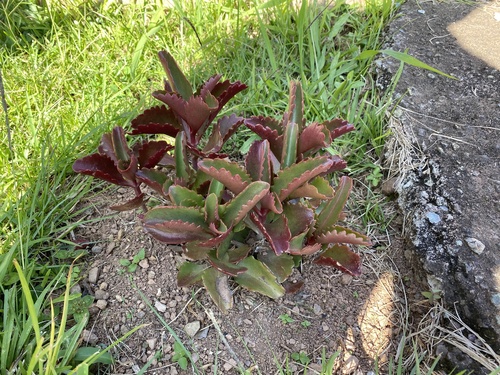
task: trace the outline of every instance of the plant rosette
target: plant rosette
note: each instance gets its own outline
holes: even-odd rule
[[[217,117],[223,106],[246,86],[239,82],[221,81],[221,75],[214,75],[195,92],[169,52],[161,51],[159,57],[168,78],[163,89],[152,94],[164,104],[146,110],[132,121],[130,136],[140,135],[148,138],[128,146],[125,129],[118,127],[103,135],[97,153],[78,159],[73,166],[74,171],[92,176],[120,186],[128,186],[134,190],[136,197],[125,204],[111,207],[117,210],[127,210],[142,207],[141,217],[146,232],[163,243],[182,246],[186,262],[180,266],[177,278],[179,287],[202,283],[217,306],[225,312],[234,304],[228,281],[229,277],[242,287],[277,299],[285,294],[283,284],[303,256],[315,256],[314,263],[335,267],[354,276],[361,273],[361,258],[350,247],[371,245],[368,237],[343,225],[346,215],[344,208],[352,187],[352,180],[347,176],[341,176],[335,189],[330,183],[332,174],[346,168],[346,162],[339,156],[324,152],[336,138],[355,129],[341,118],[306,125],[302,89],[299,83],[291,82],[288,108],[281,120],[260,116],[245,118],[235,115]],[[243,164],[231,161],[231,156],[221,153],[223,145],[243,124],[261,138],[251,144]],[[149,186],[169,204],[148,209],[141,185]],[[252,248],[246,243],[251,235],[267,242],[267,247]],[[175,138],[173,145],[157,138],[166,136]]]

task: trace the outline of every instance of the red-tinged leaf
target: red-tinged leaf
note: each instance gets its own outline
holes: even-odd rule
[[[202,227],[186,221],[180,220],[172,220],[174,221],[152,222],[145,222],[144,225],[145,230],[155,238],[160,241],[169,244],[182,244],[193,241],[202,241],[212,237],[211,235],[203,231]]]
[[[120,169],[126,170],[130,168],[131,161],[132,151],[128,146],[123,128],[119,127],[114,127],[111,134],[113,146],[113,150],[118,162],[117,166]]]
[[[241,244],[231,249],[227,252],[228,257],[228,261],[232,263],[237,263],[246,258],[251,250],[250,246],[245,244]]]
[[[124,178],[131,181],[135,184],[136,178],[136,173],[138,169],[138,162],[137,157],[133,154],[131,154],[130,157],[128,164],[122,164],[123,169],[119,165],[118,170],[118,171],[122,174]]]
[[[221,159],[204,159],[198,163],[198,168],[206,174],[222,183],[228,189],[237,195],[246,188],[250,184],[252,180],[248,174],[236,163]]]
[[[251,145],[245,160],[245,167],[248,173],[255,182],[259,180],[271,183],[272,169],[271,164],[270,149],[268,140],[259,140],[261,141],[256,141]]]
[[[263,263],[252,257],[248,257],[239,263],[239,265],[248,269],[246,272],[239,275],[234,278],[235,282],[244,287],[252,291],[254,291],[274,299],[278,298],[284,295],[285,291],[283,287],[278,283],[276,282],[276,278]]]
[[[335,120],[326,121],[322,123],[330,132],[331,138],[332,141],[342,135],[349,132],[354,130],[354,126],[346,121],[342,119],[333,119]]]
[[[183,245],[183,254],[188,258],[192,260],[201,260],[206,259],[211,248],[210,247],[206,247],[201,245],[202,241],[193,241],[187,243]]]
[[[275,131],[276,135],[281,135],[283,131],[282,125],[280,121],[274,118],[261,116],[253,116],[249,118],[246,118],[244,124],[253,130],[252,127],[259,126],[263,128]]]
[[[155,106],[146,110],[131,122],[131,126],[133,130],[130,134],[132,135],[145,134],[165,134],[174,138],[181,129],[181,126],[172,110],[163,105],[159,106]]]
[[[335,226],[334,229],[327,232],[316,237],[316,241],[323,244],[330,243],[339,243],[359,245],[371,246],[371,242],[367,236],[350,229],[339,226]]]
[[[224,223],[229,226],[234,226],[244,219],[248,212],[250,212],[268,192],[270,187],[268,183],[261,181],[256,181],[251,183],[241,192],[230,201],[224,205],[224,211],[221,215],[221,218]]]
[[[283,129],[280,122],[276,119],[265,117],[252,117],[245,120],[244,124],[255,133],[260,137],[269,141],[271,150],[277,158],[280,158],[282,154],[283,144]]]
[[[186,122],[190,128],[191,134],[196,135],[205,122],[209,123],[207,120],[211,112],[215,111],[218,107],[211,102],[207,103],[200,97],[191,97],[185,107],[185,112],[181,116]],[[212,95],[210,97],[215,100]],[[198,139],[202,137],[198,135]]]
[[[105,155],[116,164],[117,167],[119,162],[115,153],[113,145],[112,134],[110,133],[104,133],[101,138],[100,144],[99,144],[98,148],[98,152],[103,155]]]
[[[257,259],[265,264],[276,277],[278,282],[280,283],[286,280],[291,274],[293,270],[294,266],[294,261],[292,256],[285,254],[278,256],[272,251],[266,252],[261,252],[257,255]]]
[[[199,209],[190,207],[164,206],[160,206],[152,209],[145,214],[143,220],[144,224],[152,225],[155,224],[160,224],[164,222],[175,221],[182,221],[202,228],[208,231],[208,227],[205,221],[204,214]]]
[[[204,198],[203,196],[188,188],[176,185],[174,185],[169,188],[169,192],[168,192],[171,202],[177,206],[190,207],[204,207]]]
[[[348,246],[342,245],[334,245],[323,252],[314,262],[320,265],[324,265],[334,267],[352,275],[357,276],[361,275],[361,260],[358,254],[351,251]]]
[[[125,203],[120,205],[110,206],[110,209],[121,212],[131,210],[142,206],[147,200],[144,200],[144,193],[141,193],[141,194],[137,196],[133,199]]]
[[[275,215],[272,221],[261,222],[254,213],[253,215],[252,213],[251,218],[261,232],[266,238],[274,252],[278,255],[288,252],[290,243],[291,235],[288,225],[286,217],[283,215]]]
[[[208,253],[208,260],[212,265],[215,268],[219,271],[227,275],[232,276],[236,276],[247,271],[247,268],[242,266],[233,264],[227,261],[220,260],[216,256],[216,252],[217,251],[213,250]]]
[[[206,265],[199,264],[191,262],[184,262],[180,267],[177,276],[177,283],[178,287],[186,287],[197,283],[201,281],[203,272],[208,268]]]
[[[283,211],[283,206],[276,193],[269,192],[261,199],[260,204],[260,210],[267,210],[272,212],[276,214],[281,214]]]
[[[284,200],[296,189],[317,176],[325,172],[331,167],[332,161],[327,156],[318,157],[304,160],[280,171],[274,179],[271,190],[279,195],[280,200]]]
[[[225,313],[232,308],[233,304],[233,299],[231,290],[229,288],[227,275],[220,272],[213,268],[209,268],[203,272],[202,279],[204,285],[209,294],[214,302],[221,311]]]
[[[332,198],[334,194],[334,191],[327,180],[323,178],[318,176],[308,183],[305,184],[298,188],[289,195],[289,199],[300,198],[307,198],[320,199],[324,200]]]
[[[238,81],[232,83],[227,80],[223,82],[219,82],[216,86],[212,91],[212,95],[216,97],[219,103],[219,107],[217,113],[225,106],[225,104],[237,94],[247,88],[248,86]]]
[[[282,150],[281,159],[281,168],[284,169],[289,167],[296,163],[297,159],[297,147],[299,131],[299,126],[296,122],[291,122],[286,125],[284,134],[283,139],[284,142]]]
[[[301,290],[304,284],[304,282],[303,281],[299,281],[295,282],[285,281],[283,284],[284,289],[286,294],[294,294]]]
[[[146,141],[134,147],[134,151],[136,151],[138,159],[139,165],[143,168],[152,168],[156,166],[163,158],[167,151],[172,150],[174,147],[166,142],[164,141]]]
[[[305,246],[300,249],[296,249],[296,248],[290,250],[288,254],[295,255],[305,256],[314,254],[320,250],[322,246],[319,242],[315,244]],[[292,241],[294,240],[293,238]]]
[[[136,184],[131,181],[125,180],[118,170],[113,160],[112,160],[105,155],[95,153],[82,158],[75,161],[73,165],[73,170],[74,172],[92,176],[117,185],[135,187]]]
[[[203,150],[204,153],[215,153],[220,151],[224,144],[235,132],[243,122],[245,120],[243,118],[233,114],[230,116],[225,116],[219,119],[215,125],[206,145]]]
[[[290,118],[287,120],[291,123],[296,123],[298,126],[299,132],[301,131],[304,124],[303,115],[303,95],[302,88],[299,82],[292,81],[290,85],[288,113],[291,114]],[[284,127],[290,124],[284,122]]]
[[[179,68],[173,57],[166,51],[160,51],[158,54],[162,65],[167,75],[169,83],[173,90],[177,92],[187,101],[193,94],[192,88],[189,82]]]
[[[232,231],[232,227],[229,228],[222,232],[218,231],[215,233],[220,233],[215,237],[211,238],[205,241],[201,241],[198,245],[209,248],[213,248],[218,246],[226,240],[229,236],[233,234]],[[213,229],[211,231],[215,232]]]
[[[154,169],[144,168],[136,172],[136,176],[137,180],[144,183],[163,196],[167,196],[169,187],[172,182],[165,173]]]
[[[298,144],[298,148],[297,152],[301,159],[306,156],[319,150],[330,145],[325,143],[325,134],[323,131],[324,127],[315,123],[313,123],[308,126],[304,128],[299,137]]]
[[[205,97],[209,94],[213,95],[216,97],[219,95],[216,95],[212,92],[215,88],[219,82],[222,76],[223,75],[217,74],[215,74],[206,81],[205,81],[203,85],[201,86],[196,94],[199,95],[204,98]]]
[[[341,177],[336,191],[334,196],[323,208],[317,218],[316,231],[315,235],[319,236],[328,232],[333,229],[338,221],[351,190],[352,186],[352,180],[346,176]]]
[[[312,226],[314,219],[314,211],[299,203],[295,204],[285,204],[283,208],[283,213],[287,219],[287,225],[289,229],[292,236],[295,236],[299,234],[307,231]]]
[[[347,162],[343,160],[343,159],[336,155],[331,155],[333,156],[329,156],[329,158],[332,162],[332,166],[330,168],[325,174],[329,174],[345,169],[347,166]]]

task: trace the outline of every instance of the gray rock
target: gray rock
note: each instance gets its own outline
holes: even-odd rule
[[[184,326],[184,330],[188,336],[192,338],[197,334],[200,329],[201,325],[200,321],[195,321],[188,323]]]
[[[93,284],[95,284],[97,283],[100,271],[98,267],[94,267],[90,269],[88,273],[88,281]]]
[[[167,306],[159,301],[155,301],[155,304],[154,305],[156,309],[160,312],[165,312],[167,310]]]
[[[465,240],[470,249],[477,254],[480,255],[482,254],[485,248],[485,246],[482,242],[475,238],[466,238]]]

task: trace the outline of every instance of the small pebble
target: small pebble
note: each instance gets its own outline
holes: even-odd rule
[[[155,304],[154,303],[156,309],[161,312],[165,312],[167,310],[167,306],[164,304],[158,301],[156,301]]]
[[[107,304],[108,304],[106,300],[98,300],[96,301],[96,305],[100,310],[104,310],[107,306]]]
[[[467,244],[472,251],[479,255],[482,254],[485,248],[485,246],[482,242],[475,238],[467,238],[464,240],[468,243]]]
[[[95,292],[95,298],[98,300],[107,300],[109,297],[109,293],[103,290],[97,289]]]
[[[154,339],[150,339],[146,340],[146,342],[148,346],[151,350],[154,350],[156,346],[157,339],[153,338]]]
[[[88,275],[88,281],[93,284],[96,284],[99,276],[99,269],[98,267],[94,267],[90,269]]]
[[[201,321],[195,321],[188,323],[184,326],[184,330],[189,337],[193,338],[199,330],[201,325],[200,322]]]
[[[343,274],[341,277],[340,281],[342,285],[349,285],[352,281],[353,277],[352,276],[347,274]]]
[[[98,336],[92,332],[88,330],[83,330],[82,335],[82,340],[87,343],[93,346],[97,344],[98,340]]]
[[[441,220],[440,216],[437,214],[433,212],[428,212],[426,215],[426,216],[428,220],[431,224],[438,224]]]

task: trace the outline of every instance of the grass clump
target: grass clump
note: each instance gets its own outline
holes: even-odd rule
[[[173,6],[165,7],[162,1],[125,5],[117,1],[75,1],[37,3],[33,0],[8,0],[0,4],[0,63],[7,108],[2,108],[2,116],[8,118],[9,129],[1,132],[0,148],[1,207],[0,220],[0,303],[4,319],[0,319],[0,340],[3,344],[0,359],[0,375],[13,371],[34,352],[45,329],[77,334],[83,326],[71,320],[65,325],[44,313],[50,306],[49,294],[65,287],[69,265],[53,255],[58,251],[74,246],[69,235],[77,226],[82,212],[77,203],[96,187],[71,173],[70,166],[76,158],[95,150],[101,133],[117,125],[128,127],[131,119],[153,102],[148,93],[163,83],[154,81],[163,74],[156,58],[156,51],[166,49],[174,56],[195,86],[214,71],[226,72],[225,79],[242,81],[250,87],[246,95],[238,97],[231,111],[247,116],[256,115],[275,116],[285,110],[288,84],[291,79],[299,79],[303,84],[306,118],[311,121],[339,116],[356,125],[357,130],[337,143],[335,152],[343,154],[351,166],[350,174],[360,178],[375,171],[385,138],[384,118],[389,96],[380,95],[370,74],[371,59],[356,59],[362,51],[380,48],[382,30],[394,12],[394,3],[385,0],[368,2],[365,8],[359,10],[340,1],[329,6],[309,1],[296,2],[281,0],[268,1],[173,1]],[[249,131],[229,143],[228,149],[245,152],[249,146]],[[364,212],[374,212],[362,203],[355,208],[364,219]],[[48,361],[37,364],[38,374],[50,368]],[[69,341],[66,353],[75,353],[77,341]],[[367,219],[382,224],[384,217],[380,214]],[[26,282],[22,283],[14,259],[18,262]],[[30,292],[35,297],[32,304],[26,299]]]

